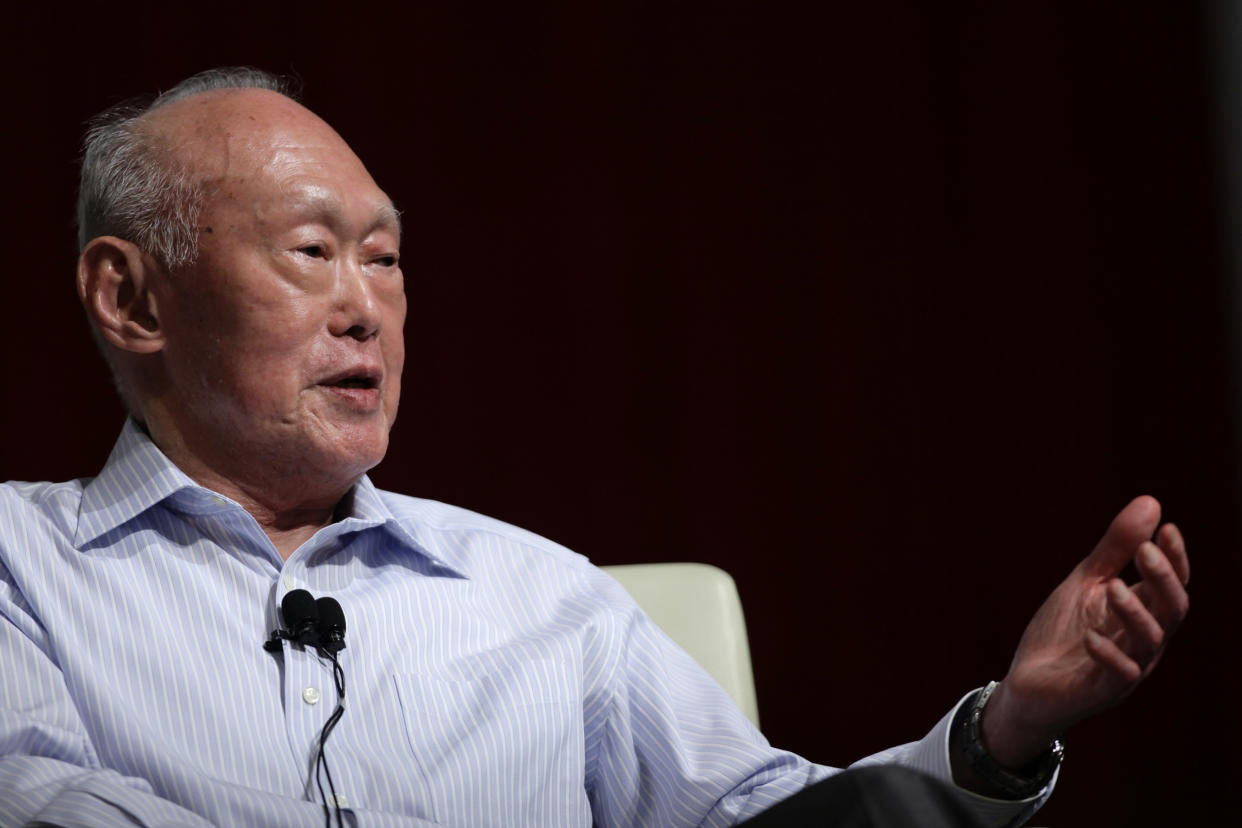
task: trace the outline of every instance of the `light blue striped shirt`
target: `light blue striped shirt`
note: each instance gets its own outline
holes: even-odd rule
[[[338,599],[347,617],[346,710],[325,749],[346,816],[354,826],[681,826],[734,824],[835,771],[771,747],[712,680],[642,614],[620,586],[577,554],[533,534],[462,509],[379,491],[365,477],[355,486],[340,521],[320,530],[284,562],[256,522],[240,505],[192,482],[131,421],[98,478],[61,483],[16,483],[0,485],[0,826],[34,821],[81,826],[316,826],[324,821],[312,773],[318,733],[337,702],[329,663],[293,644],[274,654],[262,649],[286,593],[295,588]],[[924,739],[865,760],[901,762],[948,779],[947,716]],[[1011,803],[970,797],[976,808],[998,826],[1025,818],[1039,800]]]

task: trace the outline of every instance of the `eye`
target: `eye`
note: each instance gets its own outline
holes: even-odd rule
[[[327,247],[321,244],[309,244],[297,248],[298,252],[312,258],[326,258],[327,254]]]
[[[389,254],[378,257],[374,260],[376,264],[386,268],[397,267],[400,258],[395,254]]]

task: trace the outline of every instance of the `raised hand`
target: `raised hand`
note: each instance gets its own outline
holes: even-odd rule
[[[987,705],[982,724],[987,751],[1000,763],[1018,768],[1043,751],[1052,740],[1072,724],[1122,701],[1154,669],[1172,634],[1187,612],[1189,602],[1185,588],[1190,572],[1184,541],[1178,529],[1170,523],[1160,527],[1160,505],[1153,497],[1137,497],[1118,514],[1093,552],[1057,587],[1032,618],[1021,639],[1008,672]],[[1129,586],[1117,576],[1133,560],[1142,580]]]

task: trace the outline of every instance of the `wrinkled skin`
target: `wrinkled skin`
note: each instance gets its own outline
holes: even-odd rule
[[[983,722],[984,738],[990,753],[1000,762],[1017,768],[1040,753],[1052,739],[1074,723],[1120,702],[1153,671],[1171,636],[1188,611],[1189,601],[1186,590],[1191,570],[1181,532],[1172,524],[1160,525],[1160,505],[1151,497],[1138,497],[1120,512],[1096,547],[1051,594],[1032,619],[1020,641],[1007,674],[988,705]],[[1127,586],[1118,575],[1133,560],[1142,580]]]
[[[78,282],[88,308],[109,306],[94,299],[108,280],[94,276],[101,263],[124,264],[116,318],[102,315],[105,340],[118,348],[118,362],[138,417],[159,447],[195,481],[238,500],[260,522],[283,556],[332,519],[333,509],[356,480],[383,458],[399,403],[406,304],[399,259],[400,225],[395,209],[344,141],[323,121],[290,99],[265,90],[225,90],[194,95],[151,112],[145,125],[202,183],[206,197],[198,225],[199,256],[193,264],[171,273],[121,239],[96,239],[84,251]]]

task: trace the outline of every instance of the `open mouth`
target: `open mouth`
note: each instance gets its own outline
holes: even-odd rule
[[[360,376],[351,376],[331,381],[326,384],[332,387],[369,389],[378,387],[378,382],[374,377]]]
[[[319,383],[320,387],[332,393],[336,398],[362,410],[372,411],[380,405],[382,372],[365,367],[358,368],[335,376],[327,376]]]

